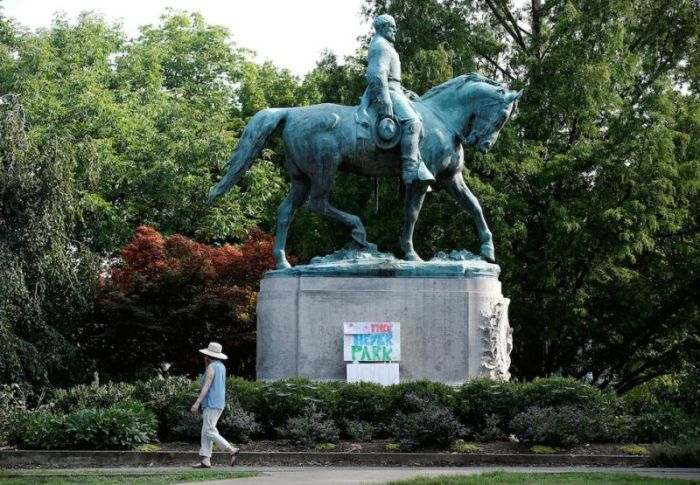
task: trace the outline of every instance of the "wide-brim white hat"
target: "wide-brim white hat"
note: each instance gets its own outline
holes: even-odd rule
[[[200,349],[199,352],[206,355],[218,359],[225,360],[229,357],[221,352],[222,348],[221,344],[214,342],[210,342],[207,349]]]

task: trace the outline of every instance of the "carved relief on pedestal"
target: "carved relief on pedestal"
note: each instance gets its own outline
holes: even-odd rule
[[[511,361],[510,356],[513,346],[512,329],[509,324],[508,317],[508,307],[510,300],[506,298],[482,298],[482,302],[480,331],[482,331],[483,351],[481,359],[481,369],[482,375],[501,380],[509,380],[510,376],[509,368]]]

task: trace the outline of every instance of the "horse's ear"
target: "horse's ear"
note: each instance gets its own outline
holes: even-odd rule
[[[510,104],[511,103],[520,99],[523,93],[523,91],[521,90],[516,92],[512,91],[507,94],[505,98],[506,102]]]

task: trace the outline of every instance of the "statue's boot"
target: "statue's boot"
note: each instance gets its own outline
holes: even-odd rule
[[[403,133],[401,140],[401,147],[402,181],[406,186],[416,181],[426,183],[431,183],[436,181],[425,165],[420,156],[419,143],[422,124],[419,118],[415,117],[406,120],[402,122]]]
[[[435,182],[435,179],[422,160],[416,160],[410,157],[401,157],[402,171],[402,181],[406,186],[417,180],[426,183],[430,183]]]

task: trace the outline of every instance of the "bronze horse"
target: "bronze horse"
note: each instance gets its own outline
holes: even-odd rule
[[[344,212],[330,205],[327,197],[338,169],[372,177],[396,177],[399,173],[399,149],[381,150],[371,143],[362,143],[358,136],[358,108],[332,104],[320,104],[306,107],[265,109],[255,114],[245,128],[239,144],[228,162],[228,172],[210,194],[210,202],[229,191],[252,165],[277,127],[284,122],[283,138],[291,189],[279,209],[274,255],[278,269],[290,267],[285,255],[287,232],[295,212],[306,200],[311,210],[338,220],[350,228],[354,247],[369,248],[365,229],[359,217]],[[423,121],[423,132],[420,144],[421,156],[438,183],[473,214],[480,235],[482,256],[489,261],[496,260],[492,238],[478,201],[466,185],[462,173],[464,158],[462,144],[474,144],[479,151],[486,152],[493,146],[502,127],[511,115],[522,92],[510,92],[504,85],[474,73],[455,78],[431,89],[421,97],[414,96],[413,101]],[[406,191],[404,226],[400,244],[407,260],[421,260],[413,248],[412,238],[415,224],[429,186],[418,182],[408,185]]]

